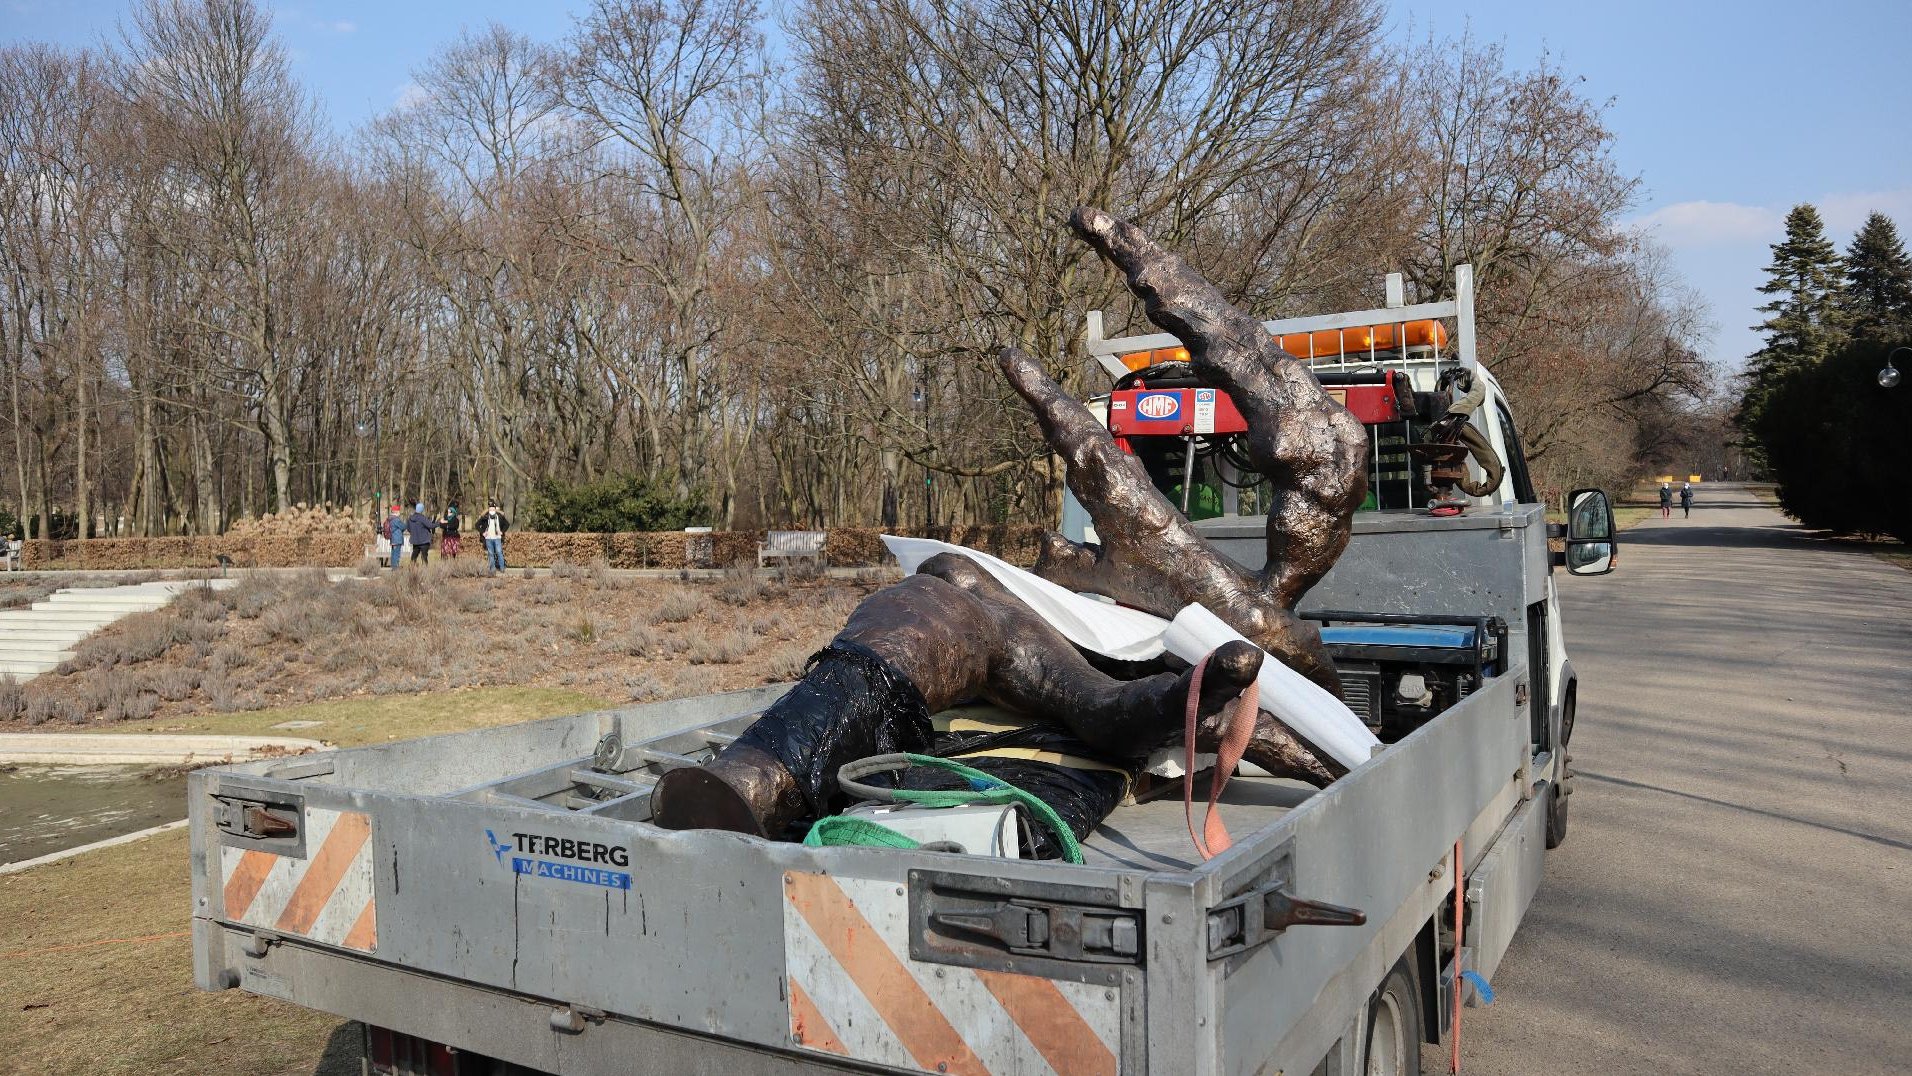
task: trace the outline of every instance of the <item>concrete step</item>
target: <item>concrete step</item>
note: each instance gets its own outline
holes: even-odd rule
[[[121,614],[104,614],[95,612],[79,613],[46,613],[35,612],[23,614],[0,613],[0,627],[31,628],[49,628],[78,627],[89,631],[98,629],[121,619]]]
[[[0,659],[25,653],[52,654],[70,651],[78,640],[58,639],[48,639],[43,636],[34,638],[24,637],[0,637]]]
[[[15,635],[22,633],[55,633],[55,635],[70,635],[74,633],[81,635],[90,635],[114,621],[42,621],[10,621],[10,619],[0,619],[0,633]]]
[[[40,663],[40,661],[50,661],[57,665],[69,657],[73,657],[71,650],[0,650],[0,665],[13,665],[13,663]]]
[[[47,599],[57,601],[141,598],[159,600],[169,599],[177,594],[183,587],[174,585],[150,587],[67,588],[47,595]]]
[[[109,587],[82,587],[66,588],[53,592],[56,596],[143,595],[156,595],[173,594],[187,586],[198,584],[179,582],[162,583]]]
[[[0,674],[24,680],[53,669],[72,656],[72,646],[84,638],[130,614],[161,609],[187,587],[204,584],[187,581],[163,581],[115,587],[63,589],[28,608],[0,610]],[[214,583],[219,590],[234,584],[232,580],[221,580]]]
[[[156,610],[169,603],[165,600],[128,600],[75,601],[54,603],[45,601],[33,603],[29,611],[62,613],[67,612],[86,612],[119,615]]]
[[[24,628],[0,627],[0,647],[10,642],[43,640],[56,641],[71,641],[87,637],[93,633],[93,629],[78,627],[62,627],[42,626]]]

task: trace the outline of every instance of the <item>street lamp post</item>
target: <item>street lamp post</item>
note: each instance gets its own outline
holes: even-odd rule
[[[1889,389],[1896,387],[1901,382],[1901,372],[1893,364],[1893,359],[1898,353],[1912,351],[1912,346],[1901,346],[1888,353],[1885,365],[1877,374],[1877,382],[1882,388]]]

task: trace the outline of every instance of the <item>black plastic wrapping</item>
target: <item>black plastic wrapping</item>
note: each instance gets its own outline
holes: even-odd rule
[[[838,640],[812,656],[802,681],[776,701],[740,737],[737,744],[761,749],[781,762],[792,773],[805,800],[809,820],[836,813],[843,805],[836,775],[843,765],[871,756],[901,752],[928,753],[934,734],[927,705],[918,689],[875,653],[856,643]]]
[[[1123,763],[1104,759],[1058,724],[1038,721],[1015,729],[988,734],[944,733],[937,736],[935,754],[953,759],[1031,793],[1051,806],[1080,840],[1086,839],[1122,800],[1134,776],[1133,772],[1075,768],[1036,760],[967,755],[963,752],[997,748],[1028,748],[1119,765]],[[1019,811],[1022,843],[1028,858],[1060,859],[1062,849],[1053,831]],[[925,790],[967,789],[970,782],[948,771],[918,766],[902,773],[901,787]]]

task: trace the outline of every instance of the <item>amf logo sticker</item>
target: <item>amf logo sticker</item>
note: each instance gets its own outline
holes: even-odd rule
[[[1137,413],[1143,418],[1158,421],[1175,419],[1179,416],[1181,408],[1181,399],[1178,393],[1160,392],[1162,393],[1145,393],[1137,397],[1135,407]]]

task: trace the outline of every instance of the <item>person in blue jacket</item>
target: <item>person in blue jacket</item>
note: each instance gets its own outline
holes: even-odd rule
[[[390,546],[390,568],[397,569],[400,565],[406,530],[405,520],[400,505],[391,505],[390,514],[386,522],[386,533]]]
[[[437,524],[431,515],[427,514],[423,502],[417,502],[405,527],[411,542],[412,551],[411,560],[415,563],[421,562],[429,563],[430,550]]]

